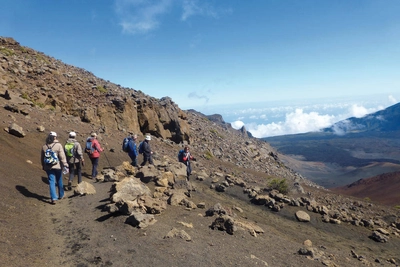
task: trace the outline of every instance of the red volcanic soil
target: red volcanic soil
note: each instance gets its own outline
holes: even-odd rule
[[[361,179],[349,185],[344,186],[335,188],[331,188],[330,190],[336,193],[352,196],[360,198],[368,198],[373,201],[382,204],[392,206],[396,205],[400,205],[400,172],[392,172],[365,179]]]

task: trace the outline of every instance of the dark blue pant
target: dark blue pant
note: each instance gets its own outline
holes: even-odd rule
[[[90,158],[90,159],[92,163],[92,179],[96,178],[96,177],[98,173],[97,169],[99,161],[99,158]]]
[[[186,163],[187,167],[187,171],[186,169],[187,173],[187,174],[188,179],[192,171],[191,165],[189,161]]]
[[[129,156],[131,159],[131,165],[137,167],[138,163],[137,165],[137,157],[133,155],[129,155]]]

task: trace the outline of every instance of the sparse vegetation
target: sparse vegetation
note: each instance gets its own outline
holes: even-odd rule
[[[44,108],[45,106],[45,104],[40,102],[33,102],[35,106],[37,106],[41,108]]]
[[[21,98],[28,100],[30,100],[29,95],[28,94],[24,92],[24,93],[21,94]]]
[[[99,86],[99,85],[95,87],[102,93],[107,93],[107,88],[106,90],[103,86]]]
[[[12,50],[4,47],[0,47],[0,52],[6,55],[6,56],[10,56],[14,55],[15,52]]]
[[[16,88],[16,84],[13,82],[8,82],[7,85],[9,89],[15,89]]]
[[[224,139],[224,138],[221,134],[220,135],[218,131],[214,129],[210,129],[210,132],[216,135],[222,139]]]
[[[212,153],[211,153],[208,149],[205,153],[204,157],[208,160],[212,159],[213,157]]]
[[[47,64],[49,64],[49,60],[47,58],[40,54],[37,54],[35,55],[37,60],[40,61],[42,61],[46,63]]]
[[[269,185],[272,189],[276,189],[277,190],[281,193],[284,194],[288,193],[288,184],[286,179],[273,178],[269,183]]]
[[[395,209],[399,209],[400,211],[400,205],[398,205],[394,206]]]
[[[369,202],[372,200],[368,197],[366,197],[365,196],[364,201]]]
[[[22,46],[21,45],[20,50],[23,52],[21,53],[26,53],[27,52],[27,48]]]

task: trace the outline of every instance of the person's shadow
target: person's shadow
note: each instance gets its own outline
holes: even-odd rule
[[[48,203],[50,198],[48,197],[43,196],[33,192],[29,191],[26,187],[21,185],[17,185],[16,188],[20,193],[26,197],[31,198],[35,198],[39,200],[40,201]],[[42,179],[43,181],[43,176]]]

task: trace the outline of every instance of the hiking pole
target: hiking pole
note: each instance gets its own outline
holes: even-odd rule
[[[103,151],[109,165],[109,166],[102,168],[105,169],[114,169],[111,165],[106,153],[105,152],[106,148],[106,144],[104,148],[105,148]]]
[[[111,165],[106,153],[105,152],[104,150],[104,154],[106,158],[109,165],[109,167],[107,168],[104,169],[112,169]]]

